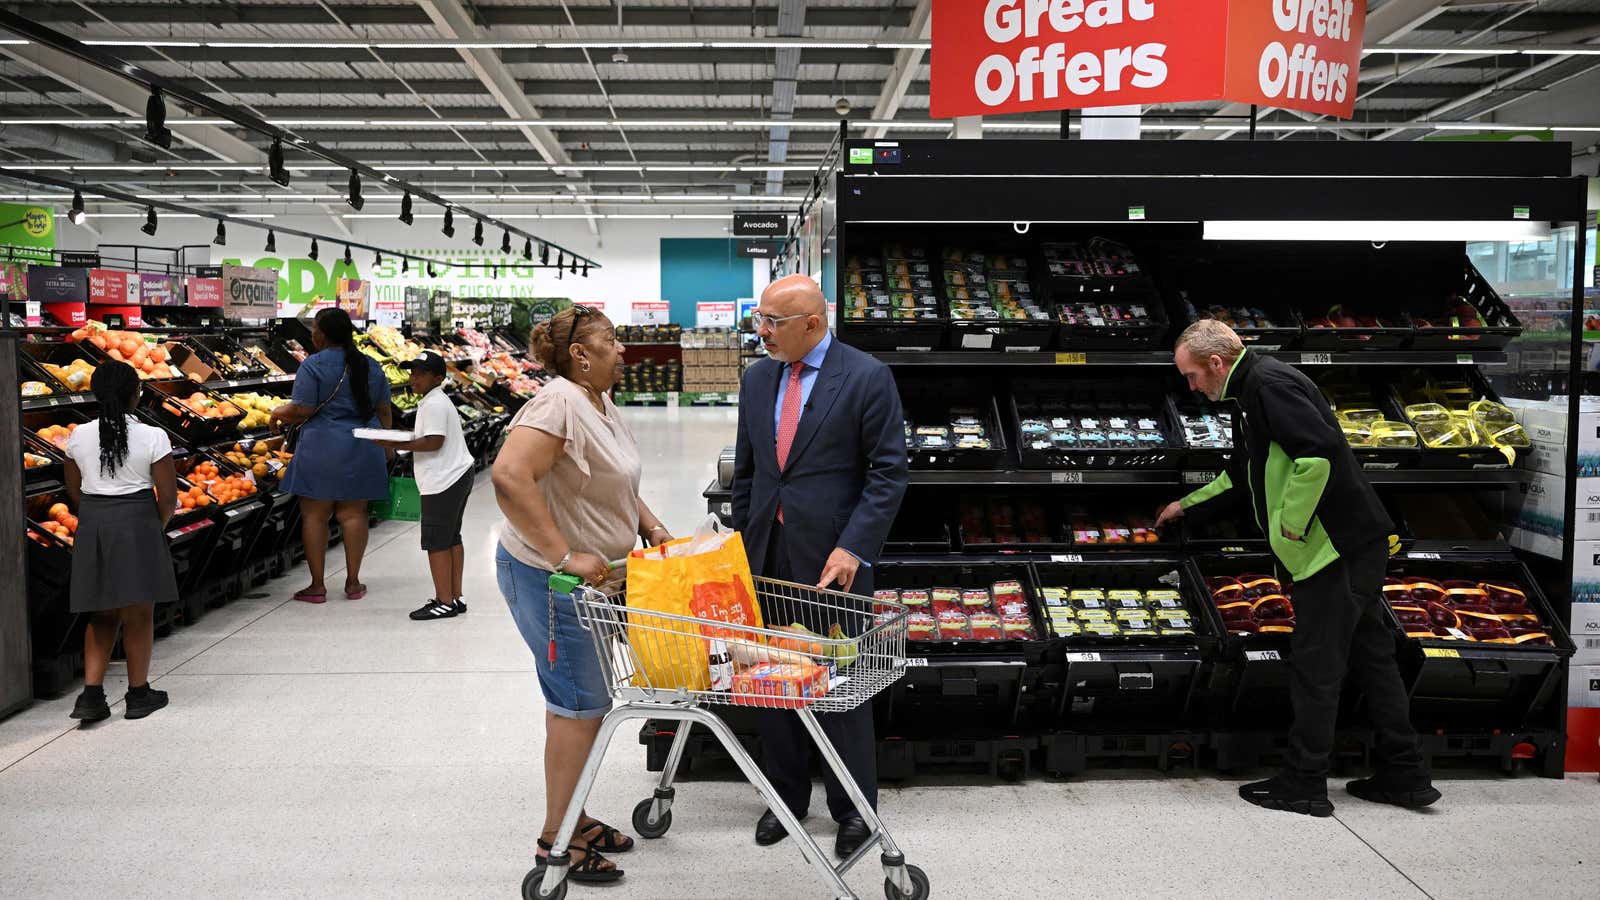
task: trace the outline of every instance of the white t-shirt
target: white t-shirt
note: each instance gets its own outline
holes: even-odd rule
[[[474,461],[463,436],[459,414],[441,386],[430,391],[416,408],[413,433],[414,439],[441,434],[445,440],[439,451],[414,451],[414,475],[420,493],[430,495],[445,492],[473,467]]]
[[[99,420],[88,421],[77,427],[67,441],[65,450],[81,471],[81,489],[83,494],[103,496],[120,496],[150,491],[154,485],[151,475],[151,464],[173,453],[167,432],[127,416],[129,453],[121,465],[108,475],[101,472]]]

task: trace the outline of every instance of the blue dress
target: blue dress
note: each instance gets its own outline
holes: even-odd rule
[[[371,441],[354,438],[352,429],[362,427],[379,428],[376,415],[360,418],[349,381],[338,383],[346,362],[342,350],[333,347],[311,355],[296,372],[291,401],[296,404],[314,409],[339,388],[323,410],[303,425],[293,457],[280,488],[299,497],[322,500],[382,500],[389,496],[387,461],[383,449]],[[388,402],[391,394],[380,364],[368,359],[366,369],[370,397],[374,407]]]

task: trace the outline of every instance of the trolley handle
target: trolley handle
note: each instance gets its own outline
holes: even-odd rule
[[[585,584],[580,576],[568,573],[553,573],[548,580],[548,586],[551,593],[570,595],[581,626],[586,630],[590,630],[590,615],[583,600],[587,598],[591,600],[605,600],[605,595],[603,591]],[[607,562],[612,572],[625,571],[627,558]]]

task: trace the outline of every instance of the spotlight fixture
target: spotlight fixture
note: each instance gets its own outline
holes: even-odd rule
[[[342,260],[347,267],[353,265],[350,245],[345,245]]]
[[[380,251],[375,251],[374,263],[372,264],[376,267],[383,266],[383,259]]]
[[[433,263],[429,261],[426,267],[427,274],[429,278],[433,278],[437,277]]]
[[[398,218],[401,222],[409,226],[413,224],[412,199],[411,195],[409,191],[404,193],[401,203],[400,213]]]
[[[532,249],[531,238],[527,238],[525,242],[522,255],[525,260],[532,260]]]
[[[540,253],[540,264],[547,267],[549,263],[549,247],[547,243],[542,243]]]
[[[488,268],[489,276],[492,279],[498,279],[498,272],[496,267],[491,264]]]
[[[484,242],[484,232],[482,220],[475,220],[475,225],[472,240],[474,245],[481,247]]]
[[[158,220],[156,211],[154,206],[147,207],[145,224],[139,229],[146,235],[153,236],[156,234],[158,226]]]
[[[445,207],[443,225],[441,230],[443,235],[447,237],[453,237],[455,233],[453,222],[453,210],[449,207]]]
[[[275,137],[269,149],[268,159],[269,171],[269,179],[280,186],[287,188],[291,182],[291,177],[285,167],[284,160],[284,154],[281,139]]]
[[[220,218],[217,222],[216,233],[213,239],[212,244],[223,247],[226,243],[226,238],[225,223]]]
[[[319,254],[318,243],[316,238],[313,238],[311,244],[308,254],[308,258],[314,261],[318,260]]]
[[[558,271],[565,268],[565,259],[564,252],[558,252],[557,262],[556,267]]]
[[[401,270],[402,274],[409,274],[409,257],[402,257],[402,266]]]
[[[582,267],[582,277],[587,278],[588,274],[589,266],[589,262],[585,260]]]
[[[275,232],[269,229],[268,235],[264,249],[264,252],[275,253],[276,249]]]
[[[508,229],[503,231],[501,246],[501,252],[505,254],[512,254],[512,245]]]
[[[81,225],[85,220],[86,215],[85,213],[84,202],[81,191],[75,189],[73,193],[72,202],[68,215],[68,220],[75,225]]]
[[[574,257],[571,259],[569,271],[573,274],[578,274],[578,257]]]
[[[364,206],[364,199],[361,194],[361,180],[358,172],[351,170],[348,188],[347,204],[359,212]]]
[[[164,149],[170,149],[172,141],[172,131],[166,127],[166,107],[159,89],[153,89],[147,101],[146,114],[146,140]]]

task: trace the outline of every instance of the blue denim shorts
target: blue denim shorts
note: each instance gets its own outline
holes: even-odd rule
[[[594,647],[591,633],[580,626],[571,596],[555,595],[553,636],[551,626],[549,578],[551,573],[523,563],[498,546],[496,556],[498,585],[521,635],[533,653],[540,685],[548,712],[565,718],[588,719],[603,717],[611,708],[612,702]],[[556,659],[552,664],[549,653],[552,635],[555,641]]]

